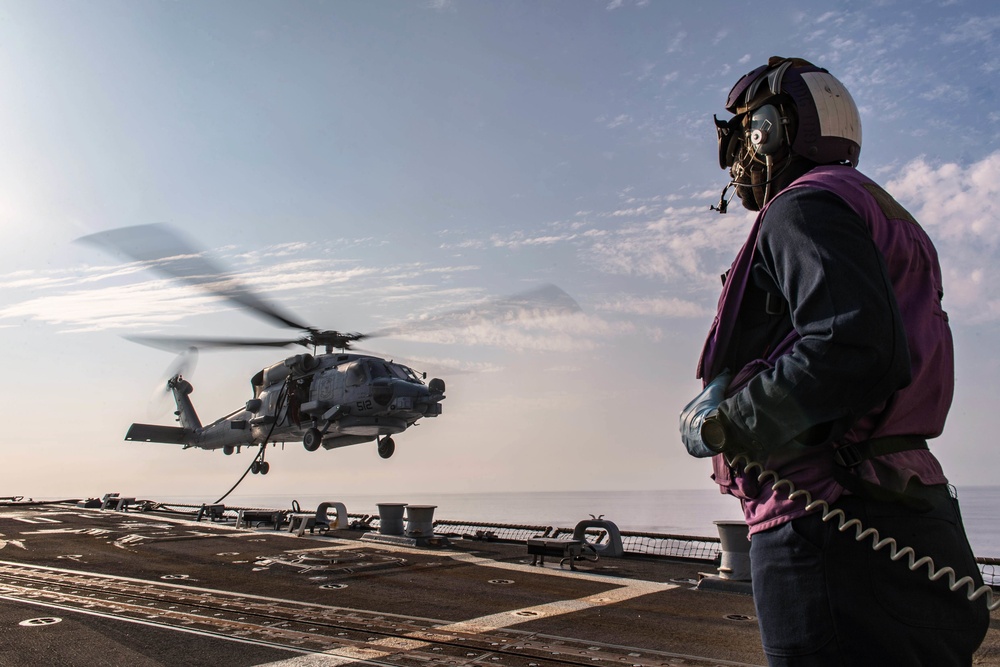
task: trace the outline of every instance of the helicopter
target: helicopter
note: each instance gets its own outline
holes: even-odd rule
[[[401,363],[352,348],[354,343],[370,338],[451,326],[477,320],[580,312],[577,302],[553,284],[462,311],[457,311],[364,334],[319,329],[302,323],[239,282],[165,224],[151,224],[114,229],[83,237],[77,240],[130,257],[147,268],[220,297],[272,323],[302,332],[298,337],[285,339],[195,338],[155,336],[125,336],[131,341],[181,354],[182,360],[202,349],[302,346],[313,351],[288,356],[251,376],[252,396],[243,406],[203,426],[190,397],[194,387],[179,369],[165,383],[176,405],[175,417],[180,426],[132,423],[125,436],[126,441],[176,444],[186,448],[220,450],[228,456],[244,448],[261,447],[249,470],[255,474],[267,474],[271,466],[264,459],[267,444],[300,442],[307,451],[327,450],[375,441],[379,457],[389,459],[395,451],[394,437],[422,419],[441,416],[446,384],[441,378],[430,379]]]

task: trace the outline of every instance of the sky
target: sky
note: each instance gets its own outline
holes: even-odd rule
[[[688,457],[677,436],[677,413],[701,387],[694,370],[726,271],[753,218],[735,205],[725,217],[709,210],[728,179],[717,165],[714,122],[734,81],[773,55],[803,57],[830,70],[851,92],[861,111],[864,137],[860,165],[916,216],[938,246],[945,278],[945,301],[956,342],[956,397],[945,432],[931,446],[958,487],[997,484],[1000,422],[1000,229],[994,207],[1000,183],[1000,7],[984,0],[801,3],[797,1],[685,3],[652,0],[236,2],[0,0],[0,352],[3,380],[5,460],[0,470],[0,496],[90,497],[113,491],[146,498],[199,497],[211,502],[238,480],[251,458],[122,440],[131,422],[171,424],[173,406],[161,393],[174,355],[125,340],[128,335],[287,337],[286,331],[193,288],[173,283],[127,258],[74,241],[85,235],[128,225],[168,223],[270,301],[316,327],[365,332],[553,283],[570,293],[582,310],[573,316],[380,338],[369,347],[447,380],[443,413],[396,436],[396,455],[382,461],[371,444],[311,453],[294,443],[268,451],[271,474],[246,478],[240,494],[384,494],[389,500],[420,492],[712,489],[709,462]],[[246,403],[253,374],[295,350],[203,352],[190,376],[195,407],[206,424]]]

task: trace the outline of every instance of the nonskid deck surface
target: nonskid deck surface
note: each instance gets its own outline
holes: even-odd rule
[[[533,567],[525,545],[453,539],[448,547],[415,548],[360,541],[362,531],[344,530],[299,538],[285,531],[236,529],[232,525],[184,520],[150,513],[91,510],[68,505],[0,506],[0,665],[283,665],[288,667],[364,663],[405,667],[482,665],[537,667],[565,665],[657,667],[671,665],[765,665],[750,596],[693,589],[701,565],[654,558],[629,557],[579,564],[577,572],[560,568],[556,561]],[[998,630],[992,628],[978,664],[995,664]]]

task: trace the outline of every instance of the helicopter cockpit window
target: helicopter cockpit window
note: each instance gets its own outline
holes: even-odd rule
[[[420,379],[413,370],[405,366],[398,364],[392,364],[390,367],[394,375],[399,378],[408,381],[408,382],[421,383]]]
[[[380,361],[369,361],[368,364],[369,371],[372,378],[392,377],[392,375],[389,371],[385,363]]]
[[[367,375],[363,364],[357,362],[349,364],[346,370],[346,382],[348,386],[358,386],[365,383],[367,380]]]

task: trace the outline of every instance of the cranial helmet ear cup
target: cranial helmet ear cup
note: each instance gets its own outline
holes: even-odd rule
[[[781,114],[778,108],[771,104],[767,104],[749,113],[749,142],[755,153],[763,155],[774,155],[785,145],[785,137]]]

